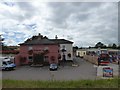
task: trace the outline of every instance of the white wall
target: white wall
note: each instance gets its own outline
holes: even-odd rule
[[[84,57],[82,56],[86,55],[86,51],[81,50],[77,50],[76,52],[76,56]]]
[[[111,64],[107,66],[98,66],[97,69],[97,77],[103,77],[103,68],[108,67],[113,68],[113,77],[116,76],[120,75],[119,74],[119,66],[114,64]]]
[[[63,54],[61,51],[63,47],[64,46],[65,46],[66,52],[65,51],[66,60],[73,60],[73,49],[72,44],[60,44],[60,48],[61,58]],[[71,55],[71,57],[68,57],[69,52]],[[61,59],[62,61],[62,58]]]

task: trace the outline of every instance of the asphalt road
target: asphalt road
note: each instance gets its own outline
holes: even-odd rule
[[[8,79],[23,80],[72,80],[87,79],[96,79],[96,67],[94,67],[94,65],[84,60],[79,58],[75,58],[75,62],[73,63],[78,64],[80,65],[76,67],[71,66],[71,64],[66,64],[64,67],[63,65],[59,66],[58,70],[56,71],[49,71],[49,66],[39,67],[22,66],[16,68],[15,70],[11,71],[3,71],[2,74],[2,79]]]

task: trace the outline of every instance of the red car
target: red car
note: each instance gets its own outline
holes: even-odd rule
[[[105,65],[109,64],[110,60],[109,54],[102,53],[102,55],[101,53],[98,59],[98,65]]]

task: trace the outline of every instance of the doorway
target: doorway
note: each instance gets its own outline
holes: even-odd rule
[[[43,64],[44,62],[44,55],[42,54],[34,54],[33,57],[33,64]]]

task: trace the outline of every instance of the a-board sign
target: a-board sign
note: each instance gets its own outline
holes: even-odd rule
[[[103,67],[103,77],[113,77],[113,68],[109,67],[105,67],[104,69]]]

